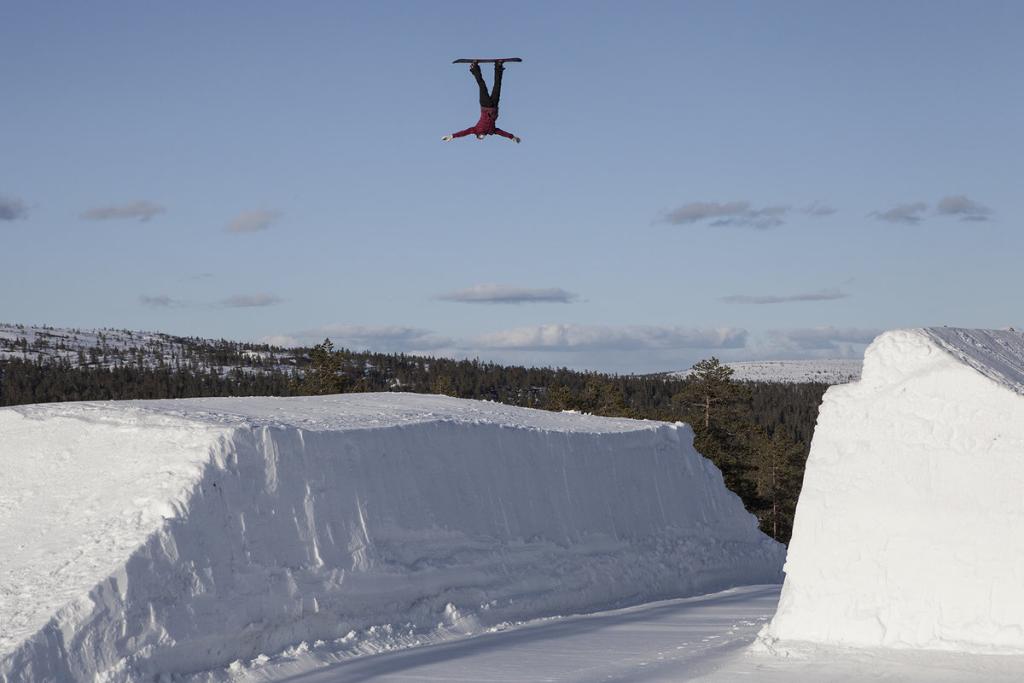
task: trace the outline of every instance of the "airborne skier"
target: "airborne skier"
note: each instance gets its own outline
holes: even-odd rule
[[[481,110],[480,118],[474,126],[458,132],[444,136],[442,140],[447,142],[474,133],[479,141],[488,135],[496,134],[520,143],[521,139],[513,134],[496,127],[495,122],[498,117],[498,110],[504,66],[503,60],[494,60],[494,88],[489,92],[481,72],[479,61],[471,60],[470,71],[479,86],[479,102]]]

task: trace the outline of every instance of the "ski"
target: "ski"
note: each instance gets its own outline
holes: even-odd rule
[[[522,58],[515,57],[513,58],[460,58],[453,61],[453,64],[482,63],[494,63],[517,62],[522,62]]]

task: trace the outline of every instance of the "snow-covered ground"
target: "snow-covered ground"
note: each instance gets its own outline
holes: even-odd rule
[[[283,681],[290,683],[436,683],[441,680],[479,683],[589,683],[597,681],[663,683],[698,681],[709,683],[801,683],[881,681],[915,683],[1018,683],[1024,676],[1024,657],[969,655],[941,652],[844,649],[810,645],[781,657],[758,646],[755,636],[775,611],[779,586],[741,587],[706,596],[656,602],[623,609],[562,618],[536,620],[477,635],[412,648],[385,638],[365,650],[340,654],[315,644],[235,667],[224,679],[236,683]]]
[[[846,383],[858,380],[861,374],[862,359],[833,359],[831,360],[806,360],[744,361],[723,363],[734,370],[733,378],[740,381],[793,383],[804,383],[813,382],[833,385]],[[685,378],[691,374],[693,369],[671,373],[673,376]]]
[[[599,613],[531,621],[495,631],[438,644],[387,651],[369,656],[333,656],[320,654],[316,647],[235,669],[232,683],[286,680],[292,683],[347,683],[366,680],[382,683],[434,683],[441,681],[512,683],[623,681],[682,681],[713,669],[748,646],[776,608],[778,585],[742,587],[700,597],[661,601]]]
[[[871,647],[936,649],[967,652],[1024,653],[1024,415],[1024,336],[1020,332],[935,328],[884,333],[867,349],[862,381],[829,389],[824,398],[809,455],[786,565],[786,580],[779,608],[767,635],[773,639]]]
[[[157,674],[228,676],[263,658],[318,648],[347,653],[440,640],[531,619],[590,611],[779,580],[784,548],[760,533],[737,497],[725,489],[719,470],[693,450],[688,426],[531,410],[484,402],[408,394],[351,394],[343,396],[53,404],[0,409],[0,680],[148,680]]]

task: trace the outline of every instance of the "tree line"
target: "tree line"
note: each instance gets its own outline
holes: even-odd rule
[[[762,531],[783,542],[788,542],[806,456],[825,384],[740,383],[732,378],[732,370],[713,358],[696,364],[690,377],[628,376],[550,368],[506,366],[488,362],[392,354],[360,353],[335,348],[329,339],[296,356],[295,368],[223,367],[233,354],[218,346],[202,349],[216,358],[200,358],[203,364],[148,366],[141,358],[135,364],[110,367],[75,365],[65,360],[0,360],[0,406],[61,401],[147,399],[223,396],[290,396],[375,391],[400,391],[442,394],[549,410],[572,410],[606,416],[688,422],[695,432],[695,448],[719,467],[726,484],[758,518]]]

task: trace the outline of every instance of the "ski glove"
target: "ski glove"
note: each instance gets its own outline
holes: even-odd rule
[[[441,139],[446,142],[450,141],[454,139],[454,135],[449,134],[442,137]]]

